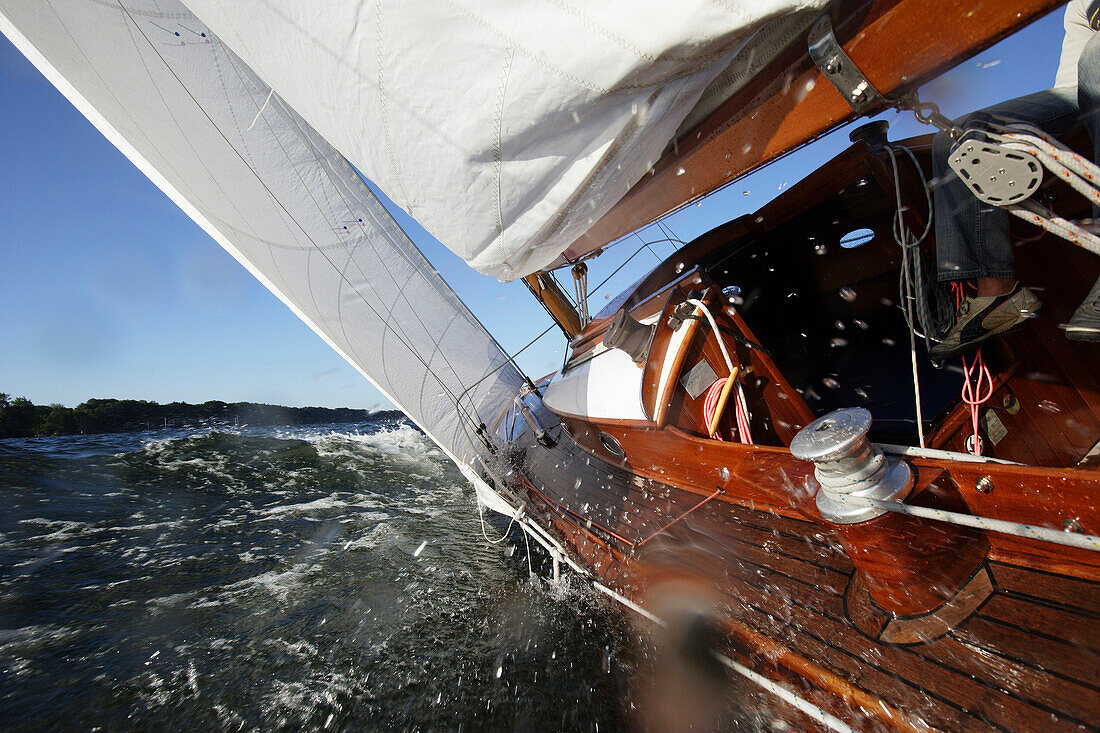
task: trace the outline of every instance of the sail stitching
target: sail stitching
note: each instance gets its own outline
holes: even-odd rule
[[[498,241],[502,239],[504,230],[502,206],[501,184],[502,150],[502,127],[507,85],[508,79],[515,53],[515,48],[509,48],[505,57],[498,88],[494,132],[493,130],[492,150],[494,166],[494,179],[496,191],[496,224]]]
[[[445,390],[455,404],[457,410],[475,425],[482,422],[476,405],[471,395],[469,408],[473,410],[476,419],[470,417],[469,413],[461,405],[462,398],[466,395],[470,388],[465,389],[456,397],[454,393],[430,366],[409,344],[412,339],[404,330],[400,323],[395,324],[388,319],[382,319],[407,350],[425,366],[426,372],[431,374],[441,388]],[[345,193],[337,183],[339,177],[333,177],[330,167],[334,162],[327,156],[322,156],[307,131],[303,129],[295,116],[287,109],[284,101],[280,97],[277,101],[277,105],[281,107],[286,118],[296,126],[303,141],[321,170],[325,171],[326,175],[349,212],[354,217],[355,212]],[[386,264],[386,260],[378,254],[377,247],[369,237],[365,237],[364,241],[374,250],[378,260],[393,283],[400,299],[404,301],[414,317],[424,330],[424,334],[432,343],[436,347],[434,353],[439,355],[447,365],[455,379],[461,384],[462,380],[457,371],[451,363],[445,352],[440,349],[439,345],[446,333],[447,329],[442,332],[438,339],[432,336],[431,332],[423,322],[413,305],[409,302],[396,278]],[[401,248],[393,247],[392,251],[400,255],[414,271],[424,266],[430,266],[421,254],[419,261],[413,262],[411,251]],[[440,295],[444,296],[451,295],[446,300],[456,302],[470,317],[490,340],[496,343],[484,328],[460,301],[453,297],[453,293],[440,291],[434,284],[424,281],[428,285]],[[392,227],[375,219],[375,213],[368,208],[365,213],[372,219],[372,224],[379,233],[385,235]],[[365,273],[361,269],[358,262],[354,260],[353,255],[349,250],[348,263],[356,266],[364,280],[371,287],[381,302],[381,296]],[[275,141],[280,147],[290,166],[301,178],[300,173],[276,136]],[[488,376],[510,363],[507,359],[474,383],[478,384]],[[468,440],[474,443],[474,438],[469,433],[469,429],[465,424],[461,424]],[[323,217],[325,217],[322,207],[305,187]],[[390,318],[394,315],[394,304],[390,304],[386,313]],[[350,285],[351,283],[341,270],[341,277]],[[274,137],[274,133],[265,117],[265,121]],[[362,294],[355,290],[356,294],[363,300]],[[340,244],[346,248],[346,244],[341,239]],[[338,309],[342,309],[342,304],[338,302]],[[383,369],[387,371],[383,358]],[[238,76],[241,72],[237,67]],[[343,288],[343,281],[339,287]],[[306,182],[302,181],[304,187]]]
[[[686,78],[711,65],[717,60],[730,55],[736,48],[741,46],[749,33],[743,29],[719,45],[716,50],[695,59],[696,63],[673,73],[662,76],[658,81],[635,83],[620,83],[610,87],[605,87],[589,81],[555,65],[538,53],[526,48],[514,38],[490,23],[486,20],[453,0],[443,0],[450,6],[508,45],[516,48],[542,68],[576,85],[601,95],[608,95],[620,91],[654,89]]]
[[[308,148],[321,169],[326,171],[326,175],[342,199],[352,216],[354,216],[353,208],[344,192],[340,192],[340,187],[337,183],[340,177],[333,177],[329,168],[332,163],[327,156],[321,155],[307,131],[303,129],[297,119],[286,107],[286,102],[279,98],[276,103],[281,105],[288,119],[296,126]],[[423,281],[443,298],[468,315],[468,324],[475,324],[482,332],[501,352],[505,357],[501,364],[488,371],[485,375],[473,384],[479,383],[487,377],[510,363],[506,353],[462,301],[456,298],[452,290],[441,291],[433,282]],[[417,270],[431,266],[415,246],[410,242],[411,249],[393,247],[393,251],[401,256],[412,269]],[[419,317],[413,304],[409,303],[397,279],[385,264],[385,258],[378,256],[379,262],[387,272],[402,298],[424,330],[429,339],[433,338],[429,330]],[[392,227],[383,222],[374,219],[375,213],[367,209],[365,213],[372,218],[372,223],[379,232],[384,234]],[[461,382],[461,379],[444,352],[439,352],[456,378]],[[371,239],[365,238],[366,243],[373,248],[377,256],[377,249]],[[361,275],[369,283],[369,279],[356,262]],[[471,389],[467,387],[457,399],[459,400]],[[407,236],[399,230],[397,236],[407,240]],[[414,262],[413,255],[414,251],[418,258]],[[291,167],[297,172],[297,168],[291,163]],[[346,192],[354,198],[354,192]],[[392,307],[387,313],[392,316]],[[437,347],[440,342],[432,341]],[[517,367],[517,374],[522,376]],[[287,155],[284,148],[283,153]],[[471,397],[471,408],[473,406]],[[477,410],[473,408],[476,414]]]
[[[404,293],[404,290],[385,262],[385,258],[378,256],[378,260],[394,285],[397,294],[396,297],[404,301],[409,310],[423,329],[425,334],[435,347],[435,352],[442,357],[457,381],[462,381],[454,367],[444,352],[439,349],[440,340],[435,339],[432,335],[430,330],[423,322],[412,303],[410,303]],[[308,139],[295,118],[289,114],[290,118],[303,134],[305,140],[308,148],[320,167],[326,171],[326,175],[332,180],[332,176],[312,142]],[[407,341],[413,340],[405,333],[399,322],[397,329],[386,319],[387,326],[390,326],[406,346],[412,350],[408,345]],[[426,368],[439,383],[446,390],[450,393],[457,406],[459,398],[455,398],[453,393],[430,367],[429,364],[421,359]],[[382,301],[381,295],[374,287],[370,280],[358,265],[351,257],[349,252],[349,261],[353,262],[364,279],[379,298]],[[380,222],[374,221],[374,213],[367,208],[366,213],[372,219],[372,223],[379,232],[385,234],[385,229]],[[377,254],[377,248],[373,242],[368,236],[363,239]],[[345,204],[351,212],[351,205],[342,193],[338,193]],[[390,304],[387,311],[387,315],[391,317],[394,315],[394,304]],[[471,408],[476,416],[478,414],[476,409],[471,400]],[[405,259],[415,270],[415,266],[406,255]],[[403,253],[403,250],[394,247],[395,251]],[[397,334],[398,327],[402,332],[402,334]],[[292,168],[297,172],[296,167],[291,163]],[[284,104],[280,99],[279,104]],[[443,334],[447,333],[444,329]],[[416,358],[420,358],[418,354]]]
[[[423,357],[411,346],[412,338],[400,323],[392,320],[396,303],[387,303],[370,279],[363,271],[354,257],[354,252],[348,250],[345,242],[338,240],[348,255],[344,268],[336,268],[335,263],[329,262],[339,273],[341,278],[340,291],[342,292],[345,283],[350,286],[355,293],[387,327],[387,331],[397,337],[402,346],[425,367],[425,379],[429,373],[448,395],[461,415],[476,425],[481,419],[471,418],[468,412],[460,405],[460,398],[456,398],[453,392]],[[331,161],[325,156],[321,156],[306,132],[301,127],[296,118],[287,110],[283,101],[278,99],[277,104],[282,110],[287,119],[297,127],[306,146],[337,192],[348,211],[354,216],[354,210],[344,193],[336,185],[330,169]],[[439,348],[439,342],[433,338],[430,331],[405,297],[404,292],[396,278],[385,263],[385,258],[381,257],[374,242],[364,235],[363,241],[374,250],[378,260],[395,286],[398,298],[403,300],[435,348],[435,353],[441,354],[455,379],[462,381],[454,367]],[[359,271],[362,278],[374,293],[377,299],[385,307],[385,317],[375,309],[359,291],[346,275],[346,268],[353,264]],[[384,236],[387,229],[382,223],[375,220],[374,213],[368,208],[365,212],[375,230]],[[275,135],[276,141],[291,167],[305,186],[300,173]],[[383,371],[390,377],[386,363],[384,341],[387,333],[383,331],[382,365]],[[393,246],[393,251],[402,254],[409,265],[415,270],[416,266],[402,249]],[[306,186],[307,193],[314,202],[322,216],[327,219],[323,209]],[[460,422],[468,440],[475,442],[466,425]],[[337,305],[338,313],[342,313],[342,298],[338,297]],[[477,417],[477,410],[471,400],[471,408]],[[351,342],[344,330],[345,340]],[[343,320],[339,319],[340,324],[343,331]]]
[[[391,170],[391,174],[402,195],[404,205],[408,208],[408,213],[412,216],[414,208],[412,202],[404,183],[404,178],[399,169],[396,156],[393,147],[389,118],[389,111],[385,83],[385,72],[383,54],[383,29],[382,25],[383,5],[383,0],[378,0],[376,7],[376,44],[377,86],[379,93],[379,106],[384,138]]]
[[[78,51],[85,62],[86,66],[95,76],[99,81],[101,86],[111,98],[114,102],[119,114],[123,115],[129,122],[132,129],[140,131],[140,128],[132,116],[130,116],[125,107],[111,89],[111,87],[101,75],[87,56],[66,23],[51,5],[50,8],[57,20],[59,26],[63,28],[71,41],[74,48]],[[236,207],[231,197],[227,196],[219,183],[191,145],[189,140],[186,140],[198,163],[200,164],[210,180],[217,188],[226,201],[232,206],[237,213],[244,220],[243,214]],[[138,58],[146,72],[152,85],[157,91],[165,110],[170,112],[170,109],[157,87],[152,75],[139,52]],[[136,22],[130,14],[128,8],[125,8],[119,0],[115,0],[115,2],[111,4],[111,8],[117,7],[129,18],[132,24],[136,27]],[[155,17],[170,17],[181,20],[186,19],[194,19],[194,15],[188,16],[169,16],[161,12],[161,14]],[[157,52],[150,39],[142,33],[144,39],[154,51],[160,56],[159,52]],[[133,28],[127,27],[136,50],[138,45],[133,38]],[[187,186],[191,199],[196,196],[195,192]],[[177,123],[176,126],[183,137],[183,132]],[[181,186],[186,185],[181,181]],[[254,233],[252,236],[258,239]],[[152,15],[147,12],[146,15]],[[176,122],[173,116],[173,122]]]
[[[695,61],[694,57],[689,56],[665,55],[654,55],[645,51],[601,24],[577,8],[561,0],[548,0],[548,2],[568,14],[574,17],[595,34],[602,36],[617,46],[629,52],[640,60],[656,63],[665,62],[681,63]]]
[[[175,125],[180,137],[192,151],[193,157],[206,173],[208,178],[226,202],[238,216],[239,220],[247,225],[250,237],[259,241],[258,235],[234,201],[233,197],[229,196],[194,146],[180,125],[156,82],[153,73],[139,51],[137,56],[160,100],[162,105]],[[202,106],[194,97],[153,42],[137,23],[122,0],[118,0],[118,6],[131,22],[125,26],[136,51],[140,46],[133,34],[136,29],[148,46],[170,72],[180,86],[184,90],[229,146],[252,171],[254,168],[225,136],[218,126]],[[288,282],[277,262],[273,257],[272,264],[283,288],[288,289]],[[198,195],[192,190],[190,198],[198,200]],[[78,45],[75,40],[69,33],[74,45]],[[131,117],[131,123],[137,127]]]
[[[140,28],[125,6],[119,1],[119,6],[130,20],[133,27],[139,32],[150,47],[157,55],[165,66],[192,100],[200,111],[207,117],[213,127],[222,137],[229,146],[241,159],[245,164],[253,173],[257,180],[266,191],[271,199],[277,204],[282,207],[282,202],[274,194],[252,166],[248,163],[237,149],[225,136],[209,114],[198,101],[179,77],[173,68],[155,46],[152,41]],[[379,319],[401,342],[416,359],[420,361],[426,370],[430,372],[454,403],[456,408],[460,414],[464,416],[466,420],[471,420],[470,416],[455,399],[453,394],[443,381],[438,377],[427,362],[419,355],[394,327],[388,318],[383,317],[371,303],[357,289],[354,284],[348,281],[342,270],[336,266],[328,256],[322,251],[318,250],[340,276],[352,289],[360,299]],[[303,226],[288,212],[287,213],[307,238],[312,242],[313,240]],[[463,428],[472,444],[477,445],[469,435],[468,428],[460,422]],[[284,277],[283,281],[284,289],[287,285]],[[146,65],[146,72],[151,74]],[[76,46],[75,37],[73,41]],[[186,140],[187,136],[182,136]],[[143,59],[142,64],[145,65]],[[275,266],[278,269],[277,263]],[[392,315],[392,312],[387,314]],[[282,276],[280,271],[280,278]]]

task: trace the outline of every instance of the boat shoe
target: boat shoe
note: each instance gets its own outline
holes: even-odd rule
[[[1088,295],[1076,310],[1068,324],[1064,326],[1067,338],[1075,340],[1095,342],[1100,341],[1100,279],[1099,277]]]
[[[930,350],[929,355],[933,360],[942,360],[964,352],[991,337],[1005,332],[1036,316],[1042,305],[1041,301],[1028,289],[1017,283],[1013,290],[1003,295],[966,298],[959,307],[958,320],[942,341]]]

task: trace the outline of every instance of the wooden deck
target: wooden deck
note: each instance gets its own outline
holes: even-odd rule
[[[713,590],[729,640],[727,653],[859,728],[966,730],[1098,730],[1100,704],[1100,583],[998,562],[985,562],[978,571],[988,575],[991,593],[945,634],[910,644],[888,643],[873,637],[891,619],[859,589],[859,576],[837,542],[818,524],[772,509],[749,508],[722,495],[684,516],[705,497],[645,478],[584,451],[566,437],[553,449],[529,444],[523,484],[533,511],[545,525],[556,527],[594,575],[644,605],[656,587],[674,577]],[[759,636],[785,650],[785,656],[753,647]],[[921,637],[920,619],[913,619],[915,638]],[[881,700],[879,707],[866,710],[866,700]]]

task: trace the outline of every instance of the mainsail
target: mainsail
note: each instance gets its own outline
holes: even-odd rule
[[[512,399],[523,379],[499,347],[407,238],[349,163],[180,3],[173,0],[40,0],[0,0],[0,29],[92,123],[181,208],[436,441],[476,482],[476,469],[487,450],[475,430]]]
[[[711,110],[803,32],[820,13],[825,0],[602,0],[596,4],[564,0],[419,0],[412,2],[333,0],[320,4],[288,0],[187,0],[187,6],[340,152],[446,246],[482,273],[510,281],[548,265],[645,175],[694,109]]]

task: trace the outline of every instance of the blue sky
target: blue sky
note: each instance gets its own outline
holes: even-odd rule
[[[72,406],[93,397],[199,402],[212,399],[320,406],[387,407],[381,395],[180,211],[89,124],[1,35],[0,40],[0,219],[0,390],[41,404],[57,402]],[[1057,66],[1063,15],[1061,9],[924,87],[921,98],[938,103],[951,116],[1050,86]],[[506,349],[513,352],[548,325],[548,318],[520,284],[502,284],[476,274],[391,204],[399,223]],[[686,241],[730,219],[756,209],[848,145],[847,127],[665,219],[673,234]],[[551,372],[561,363],[564,339],[555,329],[518,360],[533,377]],[[657,263],[653,255],[644,251],[593,297],[593,311]],[[637,249],[641,241],[634,237],[590,264],[589,283],[595,285]],[[929,131],[911,118],[889,112],[892,139]],[[667,243],[652,246],[662,258],[673,251]],[[663,236],[653,228],[641,233],[650,242]]]

